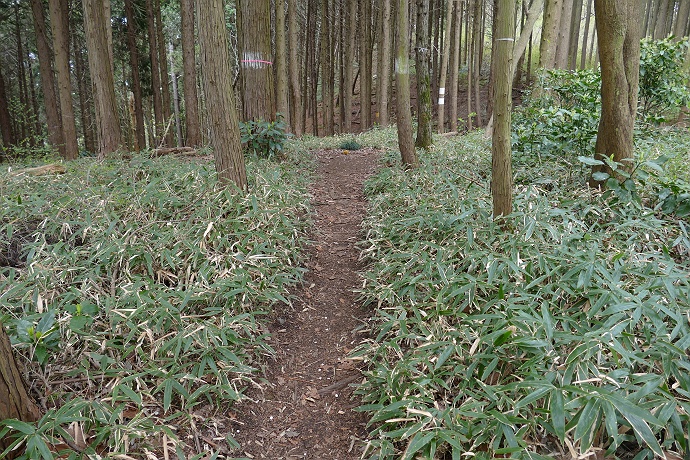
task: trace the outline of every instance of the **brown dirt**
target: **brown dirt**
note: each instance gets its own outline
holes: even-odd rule
[[[271,325],[272,343],[276,353],[266,372],[267,381],[262,390],[252,388],[247,395],[251,400],[235,406],[233,435],[242,447],[232,455],[255,459],[312,459],[347,460],[359,458],[366,433],[364,415],[352,410],[359,405],[351,385],[361,379],[359,363],[348,358],[349,352],[365,338],[358,330],[365,316],[354,292],[362,283],[358,273],[362,268],[355,243],[361,239],[360,226],[366,205],[362,191],[363,182],[374,170],[376,163],[376,151],[362,150],[345,154],[340,149],[315,152],[318,159],[318,177],[312,189],[312,203],[315,209],[315,228],[309,253],[308,270],[303,285],[293,292],[296,300],[277,313],[275,322]]]

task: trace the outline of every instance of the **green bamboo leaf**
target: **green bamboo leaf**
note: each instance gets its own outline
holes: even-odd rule
[[[428,445],[435,435],[435,431],[431,431],[423,434],[421,432],[414,435],[414,436],[410,441],[403,455],[401,460],[408,460],[412,459],[414,454]]]

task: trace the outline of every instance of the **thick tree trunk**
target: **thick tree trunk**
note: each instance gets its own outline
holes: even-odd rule
[[[379,116],[378,119],[379,125],[385,127],[390,124],[390,88],[391,70],[390,65],[392,48],[391,25],[391,0],[382,0],[382,12],[381,10],[382,21],[381,56],[380,54],[379,64],[381,71],[379,75],[377,96],[379,108],[378,111]]]
[[[144,123],[141,86],[141,80],[139,72],[139,54],[136,40],[138,33],[132,0],[125,0],[125,12],[127,19],[127,42],[130,60],[130,64],[132,75],[132,91],[134,103],[134,116],[135,120],[134,129],[134,151],[140,151],[146,147]]]
[[[186,143],[187,146],[194,147],[201,145],[201,134],[199,120],[199,114],[197,88],[195,49],[194,24],[194,0],[181,0],[181,36],[183,55],[183,73]]]
[[[395,65],[396,79],[396,89],[398,140],[403,165],[407,168],[417,168],[419,164],[413,138],[411,113],[410,106],[411,101],[410,94],[409,32],[409,7],[408,0],[397,0],[396,43],[397,49]]]
[[[36,421],[40,417],[40,413],[37,407],[29,397],[25,389],[20,372],[14,359],[9,337],[8,337],[3,325],[0,322],[0,420],[9,419],[17,419],[26,422]],[[4,451],[12,442],[9,436],[0,439],[0,452]],[[5,459],[13,459],[18,457],[23,453],[19,450],[10,453]]]
[[[602,159],[612,155],[615,162],[623,162],[624,169],[633,167],[628,160],[633,158],[633,133],[638,100],[641,24],[639,20],[641,13],[641,5],[639,0],[595,0],[595,12],[602,77],[602,110],[595,149],[597,159]],[[594,166],[592,172],[605,171],[612,173],[605,166]],[[603,185],[592,177],[589,185],[596,186]]]
[[[63,158],[67,158],[61,119],[58,107],[59,104],[55,88],[54,75],[52,66],[53,56],[48,41],[43,3],[39,0],[31,0],[31,5],[38,52],[40,74],[44,97],[44,104],[46,112],[46,118],[48,126],[48,138],[51,145],[56,149]]]
[[[238,39],[240,58],[240,78],[243,106],[244,120],[256,120],[275,121],[276,109],[273,75],[273,68],[271,44],[271,25],[270,0],[238,0],[237,4],[238,22]]]
[[[299,80],[300,69],[298,56],[299,44],[299,30],[297,18],[297,4],[296,0],[288,0],[288,13],[289,39],[290,44],[289,51],[289,64],[291,104],[291,116],[292,128],[295,135],[300,136],[304,133],[304,125],[302,121],[302,115],[304,102],[301,96],[300,78]]]
[[[680,40],[684,38],[690,16],[690,0],[680,0],[680,3],[678,11],[677,18],[674,29],[674,35],[676,40]]]
[[[494,219],[512,213],[512,179],[511,156],[511,139],[512,75],[510,71],[512,67],[514,26],[514,0],[499,0],[495,42],[497,69],[494,107],[495,121],[492,142],[492,177],[491,184]]]
[[[418,109],[418,128],[416,140],[416,146],[420,148],[427,148],[432,145],[432,108],[430,78],[431,52],[431,48],[428,25],[429,7],[429,0],[417,0],[417,9],[416,46],[417,103]]]
[[[345,57],[344,86],[344,98],[343,102],[345,107],[344,132],[352,132],[352,111],[353,99],[354,73],[355,53],[356,55],[357,18],[358,0],[347,0],[348,12],[346,22]]]
[[[84,146],[86,151],[96,153],[96,145],[92,110],[92,106],[86,103],[90,97],[91,89],[90,79],[84,61],[82,51],[84,47],[77,41],[77,34],[72,34],[73,45],[75,61],[75,77],[77,81],[78,91],[78,99],[82,132],[84,139]]]
[[[555,67],[556,61],[556,53],[558,42],[558,36],[561,20],[562,4],[564,0],[546,0],[545,6],[544,17],[540,47],[540,59],[539,66],[545,69],[551,69]]]
[[[447,6],[445,15],[446,19],[443,43],[443,50],[441,56],[441,61],[438,106],[438,124],[437,128],[439,133],[445,133],[445,103],[447,91],[446,86],[448,67],[450,56],[452,33],[453,15],[455,0],[447,0]],[[448,95],[455,94],[454,92],[448,90]],[[457,99],[455,103],[457,107]]]
[[[276,9],[275,13],[276,21],[276,30],[275,37],[276,49],[275,56],[276,78],[276,111],[281,114],[289,131],[292,131],[292,122],[290,114],[289,105],[288,85],[289,75],[287,65],[286,25],[285,0],[276,0]]]
[[[214,152],[215,164],[219,180],[226,183],[232,182],[241,190],[246,191],[248,187],[245,166],[240,137],[238,116],[236,112],[229,53],[227,43],[227,34],[224,15],[223,0],[207,0],[196,2],[199,27],[199,35],[204,93],[206,100],[210,102],[207,107],[207,114],[209,121],[211,144]]]
[[[114,77],[110,66],[107,35],[107,29],[105,23],[106,18],[103,12],[102,2],[98,0],[83,0],[85,29],[90,71],[95,91],[94,96],[99,137],[99,148],[98,155],[99,159],[104,159],[107,155],[120,149],[122,145],[122,140],[114,88]]]
[[[656,19],[654,29],[654,39],[661,39],[665,38],[668,34],[668,29],[667,27],[669,14],[672,14],[673,12],[671,8],[671,0],[659,0],[659,7],[657,11]]]

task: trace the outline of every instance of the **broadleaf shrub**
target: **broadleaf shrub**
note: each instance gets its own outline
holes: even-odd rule
[[[252,120],[245,122],[240,122],[241,141],[245,146],[246,152],[256,155],[261,158],[273,159],[281,155],[285,147],[286,142],[292,135],[287,132],[287,126],[278,113],[277,119],[271,122],[260,120],[256,121]]]

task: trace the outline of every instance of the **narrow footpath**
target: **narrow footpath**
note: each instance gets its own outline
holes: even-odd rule
[[[267,372],[268,381],[263,390],[252,388],[247,395],[252,399],[236,406],[234,437],[242,447],[232,454],[237,458],[281,460],[286,459],[343,460],[359,459],[364,441],[366,419],[362,414],[352,410],[360,404],[353,398],[351,385],[361,379],[359,363],[348,359],[348,353],[361,342],[363,336],[357,332],[365,317],[353,291],[361,286],[359,252],[354,244],[361,239],[360,224],[367,208],[362,190],[364,181],[376,167],[376,153],[370,149],[343,153],[340,149],[315,152],[318,159],[317,178],[311,190],[315,216],[315,225],[304,284],[293,292],[297,300],[277,313],[276,321],[270,327],[276,355]]]

